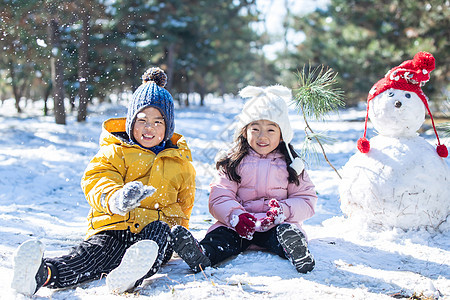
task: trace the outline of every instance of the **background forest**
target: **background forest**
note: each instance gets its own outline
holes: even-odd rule
[[[17,112],[26,111],[27,102],[44,99],[44,115],[54,114],[56,123],[65,125],[67,112],[75,113],[80,123],[87,118],[87,106],[119,98],[137,88],[141,74],[150,66],[161,66],[169,76],[167,88],[183,106],[188,106],[192,96],[198,97],[200,106],[209,92],[219,97],[229,93],[233,94],[246,85],[262,85],[279,83],[295,89],[297,80],[296,73],[305,65],[316,67],[322,65],[332,68],[338,75],[337,80],[347,96],[344,100],[348,107],[364,101],[371,86],[391,68],[412,57],[419,51],[429,51],[436,57],[436,68],[424,90],[434,104],[441,106],[433,111],[447,112],[450,69],[450,1],[437,0],[415,1],[391,0],[352,0],[310,1],[274,0],[92,0],[67,1],[55,0],[0,0],[0,100],[15,98]],[[283,5],[287,11],[277,19],[283,29],[276,35],[269,30],[274,24],[265,21],[272,12],[270,7]],[[264,47],[276,42],[281,44],[276,53],[268,57]],[[301,8],[311,2],[318,7],[312,11]],[[294,34],[301,35],[302,39],[289,39]],[[270,9],[262,11],[261,3]]]

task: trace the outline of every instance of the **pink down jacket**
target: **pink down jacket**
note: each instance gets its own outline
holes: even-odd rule
[[[269,209],[268,203],[270,199],[275,198],[281,203],[286,218],[285,222],[297,225],[305,233],[301,223],[314,215],[317,198],[314,185],[311,181],[306,171],[299,177],[300,183],[298,186],[288,182],[288,173],[286,167],[286,163],[282,154],[278,152],[272,152],[266,156],[262,156],[250,149],[250,152],[241,162],[238,168],[238,173],[241,177],[241,184],[230,180],[223,172],[219,172],[219,178],[211,184],[211,191],[209,199],[209,211],[218,221],[208,229],[208,232],[220,226],[225,226],[234,229],[230,223],[232,216],[247,212],[252,214],[259,220],[265,217],[266,213]],[[256,231],[262,231],[257,222],[257,226]]]

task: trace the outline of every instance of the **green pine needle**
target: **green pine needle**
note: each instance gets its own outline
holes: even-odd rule
[[[440,132],[442,132],[443,136],[446,137],[450,137],[450,122],[447,122],[443,123],[436,125],[436,129]]]
[[[344,94],[342,90],[333,87],[336,83],[336,79],[337,73],[334,73],[332,69],[325,70],[323,65],[314,69],[303,67],[303,69],[297,73],[299,87],[296,91],[294,101],[299,111],[303,113],[305,117],[312,117],[317,120],[323,120],[325,116],[331,112],[336,112],[340,107],[344,107],[346,105],[343,101]]]
[[[301,149],[300,156],[313,165],[319,165],[320,161],[320,154],[322,153],[322,149],[319,145],[319,143],[323,145],[326,144],[331,144],[335,142],[335,139],[323,133],[307,133]]]

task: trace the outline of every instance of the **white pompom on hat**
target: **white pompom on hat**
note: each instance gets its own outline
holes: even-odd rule
[[[235,132],[235,138],[237,138],[243,128],[252,122],[260,120],[267,120],[278,124],[280,129],[282,138],[286,145],[287,151],[292,162],[290,166],[299,174],[303,171],[304,167],[303,161],[298,156],[294,159],[288,144],[292,141],[293,135],[293,131],[289,120],[288,105],[292,100],[292,93],[290,89],[281,85],[275,85],[264,88],[253,86],[247,86],[238,93],[243,98],[250,98],[244,105],[242,112],[237,117],[237,124]]]

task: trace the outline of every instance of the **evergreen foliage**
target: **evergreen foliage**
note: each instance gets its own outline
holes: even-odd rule
[[[62,64],[63,89],[58,94],[64,93],[74,109],[78,101],[84,104],[94,96],[101,101],[108,100],[111,94],[120,95],[124,92],[134,91],[140,83],[139,77],[150,65],[164,68],[169,77],[168,89],[176,96],[196,92],[203,98],[208,93],[219,95],[234,93],[247,84],[272,84],[278,74],[272,64],[268,63],[260,50],[259,37],[250,24],[259,20],[255,0],[219,0],[123,1],[83,0],[70,3],[58,0],[32,1],[0,0],[2,9],[0,46],[4,54],[0,59],[0,72],[7,79],[0,82],[1,92],[9,85],[14,88],[6,95],[2,93],[1,98],[15,97],[20,112],[20,100],[30,99],[30,91],[49,91],[46,87],[51,86],[55,92],[56,87],[51,81],[51,57]],[[60,41],[57,46],[51,44],[50,24],[52,19],[57,23]],[[79,121],[84,121],[84,113],[78,116]],[[80,105],[78,109],[87,109]]]
[[[450,137],[450,122],[447,122],[439,124],[436,127],[438,131],[442,132],[444,137]]]
[[[194,92],[201,96],[202,103],[206,94],[213,93],[217,96],[234,93],[246,85],[264,86],[278,83],[288,86],[296,85],[297,79],[294,75],[298,66],[308,64],[315,68],[325,64],[340,74],[335,78],[346,92],[346,105],[352,105],[365,100],[370,87],[383,76],[389,68],[411,58],[419,51],[428,51],[436,57],[436,70],[432,72],[430,82],[423,88],[431,101],[446,100],[449,87],[450,67],[449,47],[450,2],[437,0],[416,1],[332,0],[326,9],[298,16],[289,11],[283,23],[285,38],[288,31],[303,32],[306,39],[294,49],[285,42],[286,48],[274,61],[267,60],[262,50],[271,37],[265,32],[257,32],[253,24],[263,21],[254,0],[146,0],[126,1],[82,0],[73,2],[58,0],[0,0],[0,47],[3,51],[0,60],[0,99],[15,98],[17,111],[21,112],[24,99],[46,99],[58,89],[70,101],[72,110],[79,110],[78,120],[85,120],[86,106],[95,97],[100,102],[109,100],[112,95],[120,97],[125,92],[134,91],[140,83],[138,78],[150,65],[164,68],[169,77],[168,88],[183,105],[189,104],[189,96]],[[51,41],[51,20],[57,21],[60,41],[56,48]],[[63,77],[62,88],[55,85],[54,77]],[[55,74],[55,60],[61,62],[60,75]]]
[[[436,57],[436,69],[431,75],[430,81],[424,88],[424,92],[433,100],[446,100],[445,92],[449,86],[448,79],[450,75],[450,48],[449,39],[450,17],[450,2],[438,0],[412,1],[394,0],[390,1],[368,0],[331,0],[327,10],[319,10],[303,16],[296,16],[289,24],[293,23],[292,28],[297,31],[303,31],[305,35],[305,41],[297,46],[297,51],[285,55],[285,60],[290,61],[290,73],[295,72],[296,66],[292,62],[299,64],[310,64],[316,67],[322,64],[329,66],[339,73],[338,80],[346,92],[346,105],[354,105],[360,101],[365,101],[369,90],[373,84],[383,77],[388,70],[406,60],[411,59],[418,51],[428,51]]]
[[[346,106],[343,101],[344,94],[341,89],[335,87],[337,74],[331,69],[326,69],[322,66],[312,69],[311,67],[307,68],[305,66],[297,73],[298,81],[298,87],[295,91],[294,101],[298,110],[302,115],[306,124],[305,129],[305,139],[303,143],[300,156],[308,162],[318,163],[320,159],[319,153],[321,153],[326,161],[341,179],[341,176],[329,160],[324,149],[324,145],[332,143],[335,140],[324,132],[318,133],[313,130],[308,121],[312,118],[315,120],[323,121],[328,114],[332,112],[337,112],[339,108]]]

